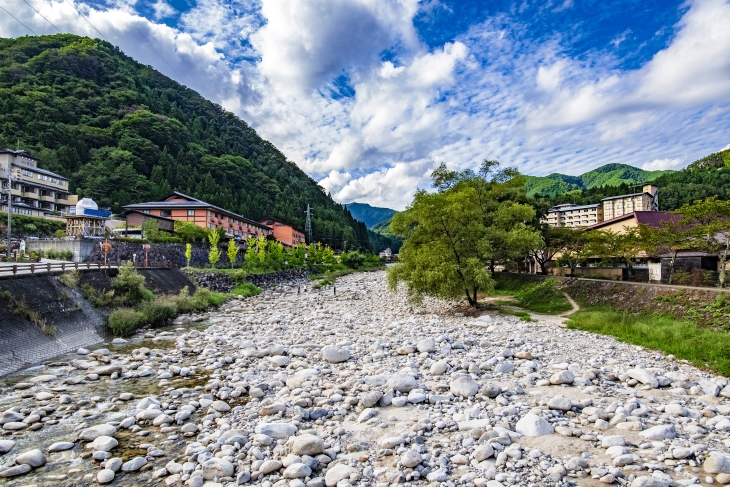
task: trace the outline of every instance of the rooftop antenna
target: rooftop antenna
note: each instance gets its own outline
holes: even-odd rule
[[[310,245],[312,242],[312,237],[311,216],[311,209],[309,203],[307,206],[306,214],[305,233],[307,234]]]

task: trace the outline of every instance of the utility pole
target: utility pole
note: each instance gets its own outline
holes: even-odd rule
[[[12,178],[11,169],[12,167],[9,163],[8,170],[8,183],[7,181],[8,188],[7,211],[7,215],[8,219],[7,224],[7,256],[9,261],[11,254],[11,233],[12,211]]]
[[[343,244],[343,252],[346,252],[347,250],[347,241],[345,240]]]
[[[311,215],[311,209],[309,203],[307,206],[306,214],[305,233],[307,234],[310,245],[312,242],[312,236]]]

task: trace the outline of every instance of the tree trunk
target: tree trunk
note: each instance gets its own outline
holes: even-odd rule
[[[726,242],[726,248],[719,256],[719,262],[720,266],[719,273],[719,284],[720,288],[725,288],[726,268],[726,263],[727,257],[728,247],[730,247],[730,238]]]
[[[468,289],[465,289],[465,293],[470,307],[475,307],[476,305],[476,304],[475,300],[473,300],[470,294]]]
[[[672,251],[671,253],[670,266],[670,274],[668,280],[668,284],[671,284],[672,279],[674,270],[674,268],[678,251]],[[661,258],[660,261],[661,263]]]

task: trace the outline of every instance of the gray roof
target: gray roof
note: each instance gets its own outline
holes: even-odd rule
[[[641,192],[639,193],[627,194],[616,196],[605,198],[601,200],[604,201],[618,199],[622,199],[624,198],[638,196],[646,194],[647,194],[651,196],[654,196],[647,192]]]
[[[124,206],[125,209],[133,209],[180,208],[209,208],[226,214],[226,216],[232,216],[245,222],[265,229],[271,230],[271,228],[265,225],[230,211],[211,204],[179,192],[174,192],[165,199],[175,196],[186,198],[188,201],[182,202],[176,201],[172,202],[166,201],[148,202],[133,204]]]
[[[562,205],[559,205],[550,209],[549,211],[553,211],[555,208],[559,208],[559,211],[570,211],[574,210],[587,209],[596,208],[602,205],[598,204],[592,204],[590,205],[576,206],[572,206],[561,208]]]

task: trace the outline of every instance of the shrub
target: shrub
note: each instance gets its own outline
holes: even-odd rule
[[[127,261],[119,267],[119,273],[117,277],[112,280],[112,286],[118,293],[119,300],[124,304],[136,305],[144,300],[149,300],[154,297],[152,293],[144,287],[145,278],[138,273],[132,262]]]
[[[249,282],[245,282],[237,285],[231,292],[232,295],[237,296],[241,296],[246,297],[258,295],[262,292],[262,289]]]
[[[60,239],[62,239],[66,237],[66,231],[61,229],[54,231],[54,237]]]
[[[108,320],[108,327],[115,336],[127,336],[130,334],[143,323],[144,316],[140,312],[127,308],[120,308],[111,313]]]
[[[97,292],[95,288],[88,284],[84,284],[81,288],[81,291],[85,299],[91,302],[97,307],[106,307],[111,306],[113,301],[115,292],[111,290],[105,293],[101,293]]]
[[[76,288],[78,284],[79,280],[79,273],[76,271],[69,271],[71,272],[66,272],[62,274],[58,277],[59,281],[65,286],[69,288]]]
[[[355,251],[351,251],[342,254],[340,258],[342,263],[348,267],[352,269],[357,269],[361,267],[365,261],[365,256],[359,252]]]
[[[170,298],[164,297],[158,297],[152,301],[144,302],[139,308],[139,312],[143,313],[143,323],[153,326],[161,326],[165,325],[168,319],[174,319],[178,313],[178,309],[175,303]]]

